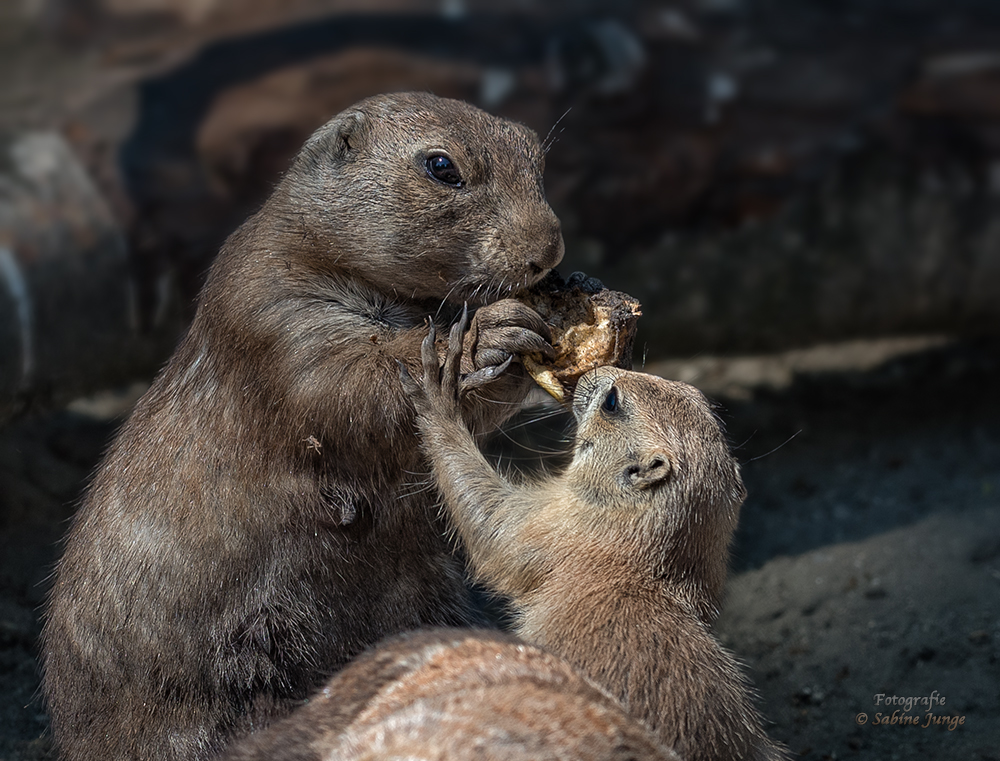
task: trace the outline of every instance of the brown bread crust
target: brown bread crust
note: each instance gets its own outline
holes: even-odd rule
[[[567,401],[581,376],[596,367],[609,366],[631,369],[638,319],[641,314],[639,301],[627,294],[605,288],[595,280],[574,272],[566,281],[553,270],[547,277],[520,296],[520,300],[539,314],[551,331],[554,356],[547,358],[540,355],[524,357],[525,367],[536,382],[560,402]]]

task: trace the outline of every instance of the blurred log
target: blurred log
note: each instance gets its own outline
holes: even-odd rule
[[[108,207],[64,140],[56,134],[38,132],[0,136],[0,421],[32,406],[48,406],[69,400],[74,396],[150,374],[175,338],[178,324],[162,315],[156,329],[140,335],[136,325],[136,293],[130,272],[123,234]]]
[[[827,178],[766,221],[708,235],[694,233],[665,235],[657,244],[636,248],[626,260],[616,259],[611,251],[594,239],[567,243],[575,265],[640,298],[643,310],[636,347],[653,358],[781,350],[835,340],[935,333],[975,335],[1000,332],[1000,189],[995,181],[978,175],[969,166],[954,162],[933,168],[919,166],[880,147],[871,146],[843,159]]]

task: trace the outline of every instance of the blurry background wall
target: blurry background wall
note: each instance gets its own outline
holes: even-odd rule
[[[33,400],[54,400],[152,370],[165,358],[190,314],[191,302],[217,246],[262,200],[310,131],[367,94],[419,88],[462,99],[527,124],[549,140],[546,192],[566,226],[566,270],[583,269],[644,302],[640,346],[650,358],[783,349],[839,339],[903,334],[995,332],[1000,320],[1000,5],[990,0],[678,0],[472,2],[458,0],[12,0],[0,12],[0,149],[0,309],[0,406],[10,412]]]

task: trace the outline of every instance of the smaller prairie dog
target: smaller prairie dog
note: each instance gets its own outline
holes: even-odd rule
[[[224,758],[228,761],[378,761],[390,759],[421,761],[681,761],[675,753],[661,747],[647,728],[625,714],[617,702],[557,657],[500,632],[453,629],[422,630],[394,638],[354,660],[305,705],[271,727],[236,744]]]
[[[423,345],[423,387],[401,370],[404,386],[416,406],[423,447],[476,579],[511,599],[518,636],[568,660],[621,700],[627,711],[655,730],[662,742],[688,761],[786,758],[784,750],[765,735],[750,685],[731,656],[710,633],[726,578],[729,546],[745,491],[719,422],[701,393],[689,385],[612,367],[600,367],[581,376],[571,406],[578,425],[572,459],[563,474],[532,485],[514,485],[498,475],[479,451],[460,414],[459,373],[465,316],[452,329],[443,370],[435,349],[433,329]],[[465,377],[463,388],[474,386],[478,379]]]

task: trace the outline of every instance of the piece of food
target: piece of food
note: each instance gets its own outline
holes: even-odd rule
[[[524,365],[534,380],[561,403],[571,394],[578,379],[586,372],[596,367],[609,365],[630,369],[638,318],[641,314],[639,301],[624,293],[593,286],[598,281],[573,274],[567,281],[554,272],[519,298],[535,310],[550,327],[556,355],[553,360],[545,360],[541,355],[524,357]]]

